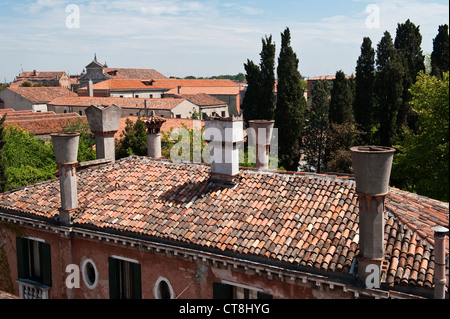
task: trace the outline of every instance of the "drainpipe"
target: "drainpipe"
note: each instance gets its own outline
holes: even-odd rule
[[[434,251],[435,263],[434,282],[435,286],[434,293],[434,299],[445,299],[445,292],[446,276],[445,272],[446,268],[445,255],[445,238],[449,231],[447,228],[441,226],[437,226],[432,228],[434,232]]]

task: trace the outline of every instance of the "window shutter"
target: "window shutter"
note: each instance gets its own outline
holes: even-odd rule
[[[220,283],[213,283],[213,299],[232,299],[233,293],[233,289],[231,285],[224,284]]]
[[[258,291],[258,299],[273,299],[273,296],[269,294],[263,293],[265,292]]]
[[[43,284],[48,286],[52,286],[52,276],[51,257],[51,253],[50,244],[46,243],[42,243],[42,257],[41,255],[42,261],[42,274]]]
[[[142,294],[141,275],[141,265],[137,263],[133,263],[132,265],[133,277],[133,298],[136,299],[142,299]]]
[[[17,260],[18,274],[18,278],[22,278],[27,279],[29,276],[29,257],[28,240],[24,238],[18,237],[16,237],[16,246]]]
[[[109,287],[110,299],[119,299],[120,297],[120,279],[119,264],[119,260],[112,257],[109,257],[108,261],[109,267]]]

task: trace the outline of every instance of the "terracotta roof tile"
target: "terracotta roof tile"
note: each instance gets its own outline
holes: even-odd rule
[[[47,103],[56,98],[61,97],[76,97],[77,94],[65,88],[61,87],[22,87],[12,86],[5,89],[6,90],[10,90],[23,97],[31,102],[38,103],[38,102]]]
[[[134,236],[148,236],[191,246],[236,254],[240,256],[248,255],[269,261],[287,263],[291,266],[311,267],[327,271],[348,273],[359,251],[358,216],[359,212],[354,180],[350,179],[300,174],[263,173],[251,170],[241,170],[239,184],[231,189],[209,182],[209,167],[205,165],[179,164],[136,157],[128,157],[113,164],[94,169],[86,169],[78,173],[79,204],[80,208],[73,218],[74,227],[92,227],[110,232],[130,233]],[[385,237],[386,252],[383,267],[383,277],[387,285],[403,284],[427,287],[433,285],[434,255],[430,234],[433,222],[448,225],[448,205],[421,197],[419,202],[414,195],[393,189],[387,198]],[[50,219],[56,218],[60,204],[58,180],[54,180],[0,195],[0,209]],[[409,207],[427,206],[431,213],[429,219],[408,216]],[[424,231],[425,237],[408,226],[418,223]],[[274,187],[264,194],[259,189]],[[322,208],[315,203],[326,203]]]

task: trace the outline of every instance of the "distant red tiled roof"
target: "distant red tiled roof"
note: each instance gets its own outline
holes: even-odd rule
[[[145,101],[147,101],[147,107],[150,109],[160,109],[171,110],[185,100],[184,98],[173,98],[155,99],[133,98],[105,97],[95,97],[75,96],[77,97],[59,98],[54,99],[48,103],[49,105],[62,106],[69,106],[88,107],[92,105],[110,105],[115,104],[115,105],[125,109],[145,109]]]
[[[78,173],[78,185],[79,211],[73,215],[73,227],[83,227],[171,243],[201,250],[269,263],[338,274],[349,274],[356,256],[359,252],[359,208],[354,179],[299,173],[285,173],[263,172],[242,169],[239,176],[239,182],[233,189],[210,182],[210,166],[185,163],[181,164],[136,157],[129,157],[97,169],[88,169]],[[423,217],[408,214],[417,208],[415,197],[401,194],[395,190],[387,196],[385,239],[386,252],[383,267],[382,281],[390,286],[403,285],[418,287],[433,287],[434,251],[427,237],[428,231],[418,232],[409,226],[418,220],[423,223],[423,228],[432,228],[434,224],[429,225]],[[31,217],[55,219],[60,205],[59,180],[53,180],[0,195],[0,208],[4,211],[9,211]],[[448,225],[448,204],[422,198],[422,204],[442,226]]]
[[[103,73],[114,79],[167,79],[167,77],[157,71],[153,69],[140,69],[120,68],[104,68]]]
[[[227,104],[221,100],[218,99],[208,94],[203,93],[199,93],[197,94],[185,94],[179,95],[182,97],[197,105],[201,107],[211,107],[226,106]]]
[[[94,90],[155,90],[164,90],[164,89],[168,90],[174,87],[166,82],[161,82],[153,80],[129,79],[111,79],[94,84],[93,87]],[[87,91],[87,87],[79,89],[80,94]]]
[[[17,126],[35,135],[43,135],[61,131],[62,127],[75,120],[81,119],[87,123],[86,117],[82,117],[75,113],[58,114],[53,112],[47,112],[37,113],[29,111],[5,112],[5,113],[0,109],[0,116],[6,113],[7,115],[5,122],[6,125],[10,125]]]
[[[66,72],[62,71],[58,71],[54,72],[53,71],[47,72],[42,72],[38,71],[36,72],[23,72],[15,79],[21,79],[21,78],[25,79],[29,78],[47,80],[55,80],[61,78],[62,76],[67,75]]]
[[[75,97],[78,95],[71,91],[66,88],[60,87],[22,87],[10,86],[4,90],[10,90],[12,91],[33,103],[47,103],[56,98],[61,97]]]

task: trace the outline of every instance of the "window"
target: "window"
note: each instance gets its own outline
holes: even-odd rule
[[[83,261],[82,266],[82,271],[83,279],[85,283],[89,289],[94,289],[96,286],[98,282],[98,272],[95,264],[91,259],[87,259]]]
[[[226,116],[226,112],[224,111],[222,111],[221,114],[222,117],[225,117]]]
[[[177,114],[176,117],[177,119],[181,119],[181,115],[179,114]]]
[[[139,98],[139,95],[135,95],[135,98]]]
[[[52,286],[51,269],[51,264],[50,245],[40,240],[16,237],[16,244],[17,260],[18,270],[18,277],[21,279],[26,279],[49,286]]]
[[[154,288],[154,294],[157,300],[158,299],[173,299],[174,297],[174,293],[172,288],[169,282],[166,278],[162,277],[160,277],[156,282]]]
[[[272,295],[267,294],[258,289],[242,285],[237,284],[217,283],[213,283],[213,298],[216,299],[272,299]]]
[[[142,295],[141,286],[141,265],[136,261],[118,257],[109,257],[109,279],[110,299],[141,299]]]
[[[79,115],[82,116],[83,115],[81,110],[80,112],[79,110]]]

